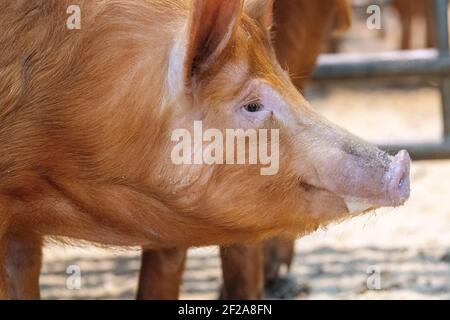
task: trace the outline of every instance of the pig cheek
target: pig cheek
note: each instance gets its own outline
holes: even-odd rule
[[[306,203],[306,214],[313,219],[324,223],[332,219],[335,219],[348,213],[347,207],[345,201],[341,198],[332,193],[325,190],[315,189],[317,188],[301,188],[301,192],[302,194],[300,198]]]

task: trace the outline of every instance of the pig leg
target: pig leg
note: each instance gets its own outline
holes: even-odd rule
[[[411,49],[411,43],[412,23],[413,19],[411,7],[410,9],[409,4],[401,4],[401,7],[400,4],[398,10],[401,24],[401,49],[403,50],[407,50]]]
[[[407,50],[411,49],[411,29],[412,23],[411,16],[407,16],[402,19],[402,29],[401,48],[403,50]]]
[[[434,5],[433,1],[427,1],[425,10],[426,10],[425,14],[426,32],[426,47],[429,48],[436,48],[437,44],[436,33],[436,25],[435,18]]]
[[[1,232],[0,235],[0,300],[4,300],[9,298],[9,293],[5,268],[6,246],[4,236]],[[1,229],[1,225],[0,223],[0,227]]]
[[[283,265],[285,265],[288,271],[292,263],[294,252],[295,241],[285,239],[281,237],[279,237],[269,240],[264,243],[264,271],[265,283],[270,285],[274,281],[280,277],[280,270]]]
[[[175,300],[179,298],[180,285],[186,259],[187,249],[177,249],[147,250],[143,249],[141,271],[140,269],[139,285],[137,297],[138,300]]]
[[[39,279],[42,262],[42,238],[35,236],[23,236],[16,234],[4,234],[2,238],[0,253],[0,298],[5,299],[23,300],[40,299],[39,283]]]
[[[291,279],[280,278],[280,272],[281,266],[285,265],[289,271],[294,255],[294,241],[279,237],[267,241],[261,244],[243,245],[237,245],[221,248],[221,253],[223,276],[224,282],[220,298],[230,300],[261,299],[265,288],[273,295],[277,297],[279,293],[286,297],[286,292],[291,292],[296,291],[297,285],[292,283]],[[293,292],[291,295],[297,295]]]
[[[295,252],[295,241],[286,239],[281,237],[277,237],[264,243],[264,268],[265,292],[267,297],[273,298],[290,299],[308,291],[308,287],[298,285],[296,279],[288,274],[281,274],[282,265],[286,267],[286,272],[290,269]]]
[[[248,300],[261,299],[263,294],[263,265],[262,244],[257,244],[245,245],[240,244],[227,247],[222,247],[220,252],[222,263],[223,279],[224,283],[221,293],[220,299],[231,300]]]

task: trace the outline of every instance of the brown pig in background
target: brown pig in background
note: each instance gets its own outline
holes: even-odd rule
[[[282,234],[302,235],[328,224],[377,207],[402,205],[409,195],[409,155],[403,151],[392,157],[332,124],[317,114],[300,94],[277,61],[270,40],[265,17],[254,6],[264,6],[259,0],[244,8],[242,0],[196,0],[192,1],[142,0],[79,1],[83,19],[80,31],[66,28],[68,0],[0,1],[0,121],[0,298],[37,298],[39,294],[38,281],[43,237],[67,237],[108,245],[160,248],[209,245],[260,240]],[[179,165],[172,162],[171,154],[174,147],[171,134],[178,129],[192,130],[194,121],[202,121],[204,128],[227,129],[270,129],[279,132],[279,169],[275,175],[260,175],[261,165]]]

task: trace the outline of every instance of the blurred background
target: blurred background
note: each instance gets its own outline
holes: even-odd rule
[[[366,215],[316,232],[297,241],[295,258],[290,273],[292,285],[285,288],[281,298],[313,299],[450,299],[450,160],[414,161],[412,169],[412,191],[410,200],[402,208],[377,210],[375,214]],[[389,76],[348,80],[325,80],[320,71],[307,87],[304,94],[317,109],[331,120],[358,135],[376,144],[441,143],[444,133],[441,86],[441,79],[419,75],[403,78]],[[43,299],[112,298],[134,299],[140,264],[140,250],[101,249],[88,245],[81,248],[49,244],[45,251],[45,262],[41,279]],[[411,21],[411,36],[405,41],[405,17],[391,1],[379,1],[351,0],[353,24],[350,30],[334,38],[332,42],[324,44],[324,52],[362,56],[395,51],[394,57],[401,57],[400,49],[421,49],[437,46],[436,35],[427,30],[427,25],[436,25],[436,16],[425,15],[425,6],[434,3],[428,0],[407,0],[411,3],[419,1],[423,8],[409,13]],[[182,285],[181,298],[192,299],[216,299],[222,280],[217,247],[190,250]],[[73,265],[80,267],[82,283],[79,290],[67,290],[68,268]],[[368,29],[367,20],[372,14],[366,11],[370,5],[378,5],[381,11],[381,29]],[[320,62],[330,61],[326,55]],[[431,54],[427,50],[423,55]]]

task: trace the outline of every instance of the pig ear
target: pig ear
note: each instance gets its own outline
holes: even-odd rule
[[[186,78],[190,83],[192,76],[210,66],[220,55],[228,45],[233,38],[239,22],[243,5],[243,0],[193,0],[190,18],[188,28],[188,34],[187,49],[185,61]]]
[[[245,10],[246,14],[252,18],[260,23],[266,29],[270,30],[273,24],[273,12],[274,0],[247,0],[245,6]]]

